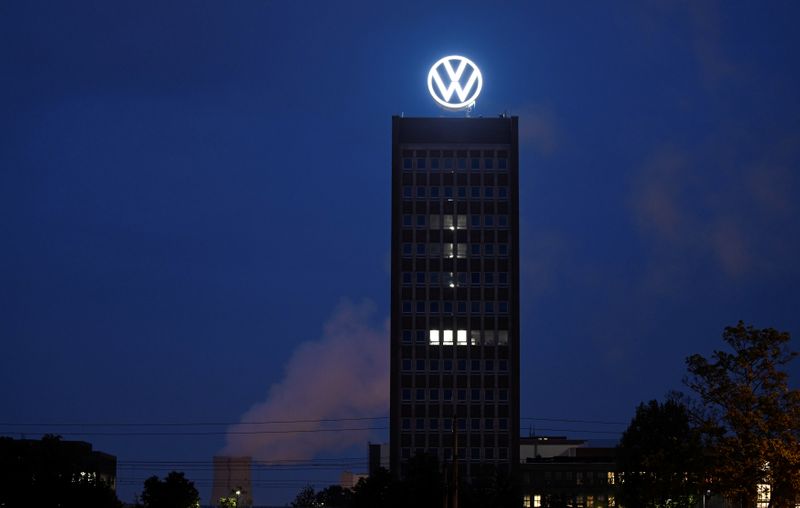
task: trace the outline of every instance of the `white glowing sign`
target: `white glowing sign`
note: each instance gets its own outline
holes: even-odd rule
[[[470,60],[462,56],[451,55],[440,59],[431,68],[428,75],[428,88],[431,95],[437,103],[448,109],[457,110],[472,107],[481,91],[483,83],[482,76],[477,66]],[[462,78],[467,79],[462,87]],[[446,79],[450,85],[444,84]],[[442,78],[443,71],[445,79]]]

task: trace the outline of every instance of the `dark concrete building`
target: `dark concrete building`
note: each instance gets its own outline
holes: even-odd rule
[[[391,371],[390,448],[392,473],[402,475],[408,458],[421,453],[435,454],[441,462],[449,462],[457,452],[461,473],[474,475],[478,464],[490,464],[501,470],[511,470],[519,461],[519,375],[518,118],[503,116],[492,118],[393,118],[392,166]]]

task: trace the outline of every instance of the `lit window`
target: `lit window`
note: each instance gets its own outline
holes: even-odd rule
[[[476,346],[480,344],[480,332],[475,330],[471,331],[470,332],[470,344],[474,346]],[[480,367],[476,368],[475,369],[474,364],[477,360],[473,360],[473,370],[478,370],[479,368]]]
[[[442,223],[444,228],[447,229],[454,229],[454,225],[453,216],[451,215],[446,215],[442,217]]]
[[[499,332],[498,330],[498,345],[499,345],[503,346],[508,345],[508,331],[504,330],[500,330]]]
[[[439,229],[441,226],[440,216],[438,215],[430,215],[429,218],[429,228],[432,229]]]
[[[611,471],[607,472],[607,483],[610,485],[614,485],[615,483],[615,473]],[[610,498],[609,501],[611,500]]]
[[[523,508],[531,508],[531,496],[526,494],[523,498]]]
[[[467,344],[467,331],[465,330],[457,330],[457,345],[461,345],[466,346]]]
[[[443,257],[448,258],[453,258],[454,256],[454,248],[453,244],[448,243],[443,245]]]
[[[439,345],[440,343],[440,339],[439,330],[430,330],[430,337],[429,344],[432,345]]]
[[[453,330],[444,330],[443,333],[443,345],[453,345]]]
[[[457,229],[466,229],[467,225],[467,219],[466,215],[457,215],[456,219],[456,223]]]
[[[458,243],[457,246],[457,257],[460,258],[465,258],[467,255],[467,244],[463,243]]]
[[[484,344],[488,346],[495,345],[495,336],[494,331],[485,331],[484,334]]]
[[[542,504],[541,503],[541,495],[537,495],[539,494],[533,496],[533,508],[541,508]]]

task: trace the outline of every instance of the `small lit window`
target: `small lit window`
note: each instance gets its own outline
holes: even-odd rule
[[[542,504],[541,503],[541,495],[537,494],[538,495],[534,495],[533,502],[533,508],[541,508]]]
[[[465,330],[457,330],[457,345],[462,346],[466,346],[467,344],[467,331]]]
[[[508,344],[508,331],[504,330],[500,330],[499,332],[498,330],[498,345],[500,345],[504,346]]]
[[[458,243],[457,246],[457,257],[460,258],[466,258],[467,254],[467,244],[463,243]]]
[[[523,508],[531,508],[531,496],[526,494],[523,498]]]
[[[453,345],[453,330],[444,330],[443,333],[443,345]]]
[[[467,225],[467,216],[465,215],[461,214],[456,217],[457,221],[456,223],[457,229],[466,229]]]
[[[476,330],[472,330],[471,332],[470,330],[470,344],[474,346],[476,346],[480,345],[480,332]],[[479,363],[477,369],[475,366],[475,362],[478,360],[473,360],[472,363],[472,370],[479,370]]]
[[[440,339],[439,330],[430,330],[430,342],[429,340],[430,345],[439,345],[440,343]]]

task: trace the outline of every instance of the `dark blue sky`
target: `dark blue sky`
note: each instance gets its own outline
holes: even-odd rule
[[[443,116],[428,95],[425,80],[430,64],[448,53],[466,54],[480,66],[486,82],[475,115],[518,114],[521,132],[522,416],[536,418],[628,421],[638,403],[680,388],[685,356],[719,348],[721,329],[739,319],[800,334],[800,175],[800,78],[796,2],[658,2],[545,4],[530,2],[217,2],[3,2],[0,7],[0,384],[1,422],[237,422],[253,405],[268,401],[293,414],[275,395],[294,387],[308,350],[335,351],[349,331],[371,344],[385,336],[389,291],[390,116]],[[227,443],[221,432],[207,436],[79,436],[121,460],[206,460]],[[525,420],[522,428],[575,429],[575,437],[609,437],[624,427]],[[44,428],[27,425],[0,427],[0,432],[37,437]],[[385,416],[371,399],[353,409],[359,416]],[[310,401],[316,385],[338,386],[322,374],[302,390]],[[328,452],[334,456],[365,455],[364,444]],[[324,407],[314,416],[340,418],[350,413]],[[269,491],[260,500],[286,501],[291,494]],[[125,501],[140,489],[139,484],[119,486]],[[340,392],[344,401],[360,388],[346,383]],[[311,471],[289,478],[316,479],[326,475]],[[207,470],[188,477],[211,478]],[[155,471],[124,474],[142,478]],[[121,431],[81,427],[80,431]]]

